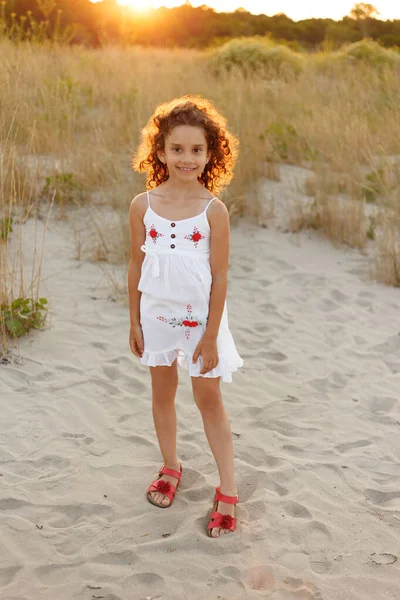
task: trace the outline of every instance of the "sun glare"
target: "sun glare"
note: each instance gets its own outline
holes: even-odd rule
[[[118,0],[118,4],[122,6],[126,6],[136,11],[145,12],[153,7],[153,4],[151,0]]]
[[[156,9],[162,6],[168,8],[173,8],[185,4],[185,0],[116,0],[120,6],[125,6],[131,8],[136,11],[144,12],[152,9]],[[189,3],[193,6],[197,6],[201,4],[205,4],[208,3],[202,0],[200,1],[194,0]],[[217,4],[220,3],[225,0],[217,0]]]
[[[356,0],[337,0],[333,3],[324,3],[319,0],[304,0],[300,2],[296,0],[244,0],[189,0],[189,4],[195,7],[206,5],[212,7],[218,12],[229,12],[241,7],[253,14],[266,14],[270,16],[280,13],[284,13],[295,21],[308,18],[331,18],[339,21],[344,15],[348,15]],[[137,12],[145,13],[163,6],[171,8],[185,4],[185,0],[117,0],[118,5],[133,9]],[[376,5],[379,11],[379,18],[383,20],[399,18],[398,0],[377,0]],[[102,0],[90,0],[95,3]]]

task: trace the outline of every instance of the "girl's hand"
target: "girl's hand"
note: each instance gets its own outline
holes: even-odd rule
[[[144,350],[144,346],[142,330],[140,325],[135,326],[131,326],[130,330],[129,341],[130,348],[132,353],[141,358]]]
[[[215,368],[219,362],[217,343],[216,339],[209,339],[204,335],[197,345],[192,360],[195,365],[200,355],[202,356],[203,362],[203,367],[200,373],[203,375]]]

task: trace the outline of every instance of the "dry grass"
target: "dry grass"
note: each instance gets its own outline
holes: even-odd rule
[[[40,327],[43,323],[47,311],[46,300],[40,298],[40,286],[43,246],[44,238],[38,239],[36,228],[37,202],[37,184],[38,176],[36,169],[32,168],[33,160],[29,166],[19,160],[17,145],[15,141],[17,131],[13,120],[7,127],[3,119],[0,129],[0,358],[8,353],[10,337],[18,338],[31,329]],[[29,217],[34,220],[34,241],[29,259],[24,252],[22,228]],[[27,147],[33,157],[34,151],[32,142]]]
[[[15,45],[3,40],[0,44],[0,98],[5,123],[14,123],[15,171],[25,168],[25,156],[33,154],[39,160],[40,174],[51,178],[46,193],[55,193],[55,201],[74,207],[77,255],[94,260],[116,262],[126,260],[128,239],[127,211],[131,198],[144,188],[144,178],[130,170],[130,159],[139,141],[140,132],[156,104],[187,93],[201,94],[209,98],[226,115],[230,129],[240,139],[240,152],[233,182],[221,196],[226,203],[232,216],[249,216],[262,223],[262,208],[257,188],[264,177],[279,180],[279,162],[303,165],[313,169],[316,175],[308,186],[315,199],[311,212],[293,211],[293,230],[308,226],[320,228],[334,242],[362,248],[371,237],[371,223],[365,217],[366,172],[373,172],[384,156],[400,155],[400,87],[396,68],[380,67],[378,71],[364,65],[340,64],[320,72],[321,57],[307,59],[302,73],[296,79],[267,81],[257,76],[249,78],[237,71],[216,76],[209,67],[208,54],[193,50],[171,50],[109,47],[97,50],[53,46],[51,53],[44,45]],[[375,202],[380,203],[382,214],[397,215],[388,220],[382,217],[372,224],[382,264],[393,265],[396,244],[384,249],[379,243],[380,231],[397,221],[399,212],[398,191],[387,194],[383,186],[377,194],[374,180]],[[381,266],[377,270],[393,273],[384,280],[398,286],[397,271]],[[29,185],[21,191],[21,202],[29,205]],[[44,195],[45,181],[37,177],[35,184],[39,194]],[[100,206],[115,213],[113,218],[104,218]],[[97,206],[96,210],[81,210],[79,206]],[[81,234],[89,224],[91,236]]]

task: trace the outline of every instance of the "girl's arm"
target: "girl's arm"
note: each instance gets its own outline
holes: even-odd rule
[[[132,352],[139,357],[143,352],[143,342],[140,325],[140,304],[141,292],[137,289],[141,274],[141,269],[144,255],[140,248],[145,241],[145,230],[143,222],[143,194],[140,194],[132,200],[129,213],[130,231],[130,257],[128,269],[128,286],[130,313],[130,324],[131,328],[130,337],[130,344]]]
[[[208,218],[211,230],[210,249],[210,262],[212,278],[208,320],[204,336],[208,339],[217,340],[220,323],[222,316],[227,292],[230,243],[230,229],[229,214],[225,205],[220,201],[214,201],[208,211]]]
[[[210,262],[212,278],[208,319],[206,328],[203,336],[196,348],[192,359],[195,364],[201,354],[203,363],[201,374],[205,374],[213,369],[217,366],[219,361],[217,343],[217,338],[225,302],[227,290],[227,276],[229,259],[230,241],[230,233],[229,214],[224,204],[219,201],[214,201],[210,207],[207,214],[211,230],[210,251]]]

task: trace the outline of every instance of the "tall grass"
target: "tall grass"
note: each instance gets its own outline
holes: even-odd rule
[[[22,161],[15,140],[17,133],[15,121],[6,122],[3,117],[0,122],[0,357],[4,358],[9,348],[9,338],[19,338],[32,328],[39,328],[43,325],[47,311],[47,300],[40,297],[40,284],[42,263],[43,241],[37,234],[36,227],[33,227],[33,239],[29,240],[29,257],[24,249],[23,228],[24,224],[30,218],[36,226],[37,194],[36,182],[37,178],[34,159],[33,131],[27,147],[31,161]]]
[[[334,241],[362,248],[372,238],[378,239],[395,222],[399,211],[398,188],[389,192],[382,188],[373,200],[380,215],[392,214],[391,219],[376,218],[373,224],[366,219],[363,209],[371,182],[365,178],[379,168],[379,162],[389,156],[400,155],[400,89],[398,67],[379,62],[379,69],[364,61],[339,61],[331,54],[301,57],[302,70],[294,77],[280,76],[279,69],[274,79],[255,73],[251,76],[240,68],[220,69],[217,75],[211,65],[211,54],[193,50],[171,50],[110,47],[94,50],[52,45],[50,52],[46,45],[18,44],[3,39],[0,43],[0,102],[5,123],[13,122],[15,153],[26,157],[33,136],[40,174],[46,169],[47,183],[36,180],[39,195],[55,194],[55,200],[74,207],[96,204],[96,213],[81,208],[77,232],[80,256],[85,256],[88,244],[99,249],[90,255],[106,261],[124,261],[127,255],[128,227],[126,216],[131,197],[144,189],[144,177],[130,171],[130,159],[138,143],[141,129],[158,103],[189,93],[201,94],[211,99],[227,117],[230,128],[240,141],[240,153],[233,182],[221,196],[233,215],[259,217],[263,209],[257,189],[266,172],[276,172],[275,165],[283,162],[310,167],[315,173],[310,192],[314,197],[311,212],[297,220],[297,227],[319,227]],[[104,219],[98,209],[102,203],[115,213],[112,219]],[[84,217],[92,228],[92,237],[80,235]],[[385,281],[400,284],[395,269]],[[395,251],[393,245],[381,252],[383,257]]]
[[[36,0],[37,6],[42,16],[40,20],[35,19],[31,10],[18,17],[15,12],[9,12],[13,8],[12,3],[8,3],[8,0],[0,0],[0,38],[9,39],[16,43],[27,41],[32,41],[38,43],[48,42],[61,43],[69,43],[73,39],[77,26],[72,24],[62,25],[62,9],[57,9],[57,0]],[[52,24],[49,18],[54,11],[55,17]]]

